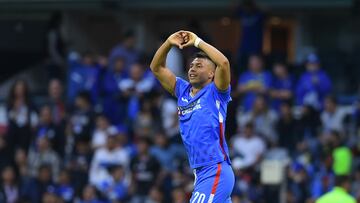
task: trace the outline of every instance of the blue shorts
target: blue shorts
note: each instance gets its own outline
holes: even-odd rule
[[[190,198],[190,203],[231,203],[231,195],[234,185],[234,174],[231,166],[225,161],[224,162],[209,166],[201,167],[194,170],[195,179],[194,188],[191,199]]]

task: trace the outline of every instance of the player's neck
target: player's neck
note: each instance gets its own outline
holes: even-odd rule
[[[207,85],[210,83],[212,83],[210,82],[212,81],[201,84],[192,84],[192,87],[190,91],[191,96],[193,97],[202,89]]]
[[[202,88],[194,87],[194,85],[191,89],[190,94],[193,98]]]

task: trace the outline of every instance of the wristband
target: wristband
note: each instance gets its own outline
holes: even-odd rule
[[[202,39],[198,37],[195,39],[194,46],[197,48],[199,48],[199,45],[202,40]]]

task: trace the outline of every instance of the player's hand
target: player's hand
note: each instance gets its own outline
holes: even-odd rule
[[[174,33],[168,37],[167,41],[172,45],[175,46],[180,47],[178,48],[182,49],[182,44],[186,43],[184,42],[184,38],[181,32],[182,32],[184,31],[179,31],[175,33]]]
[[[194,46],[195,41],[198,37],[195,33],[188,31],[180,31],[181,34],[184,40],[184,44],[182,44],[182,48],[185,47]]]

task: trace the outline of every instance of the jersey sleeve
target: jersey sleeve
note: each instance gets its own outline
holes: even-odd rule
[[[214,93],[216,97],[220,99],[221,102],[225,102],[226,103],[230,102],[232,99],[230,94],[231,92],[231,85],[229,85],[229,87],[225,90],[219,90],[213,82],[212,84],[212,88]]]
[[[178,98],[185,90],[189,84],[190,83],[185,80],[179,77],[176,77],[175,91],[174,92],[176,98]]]

